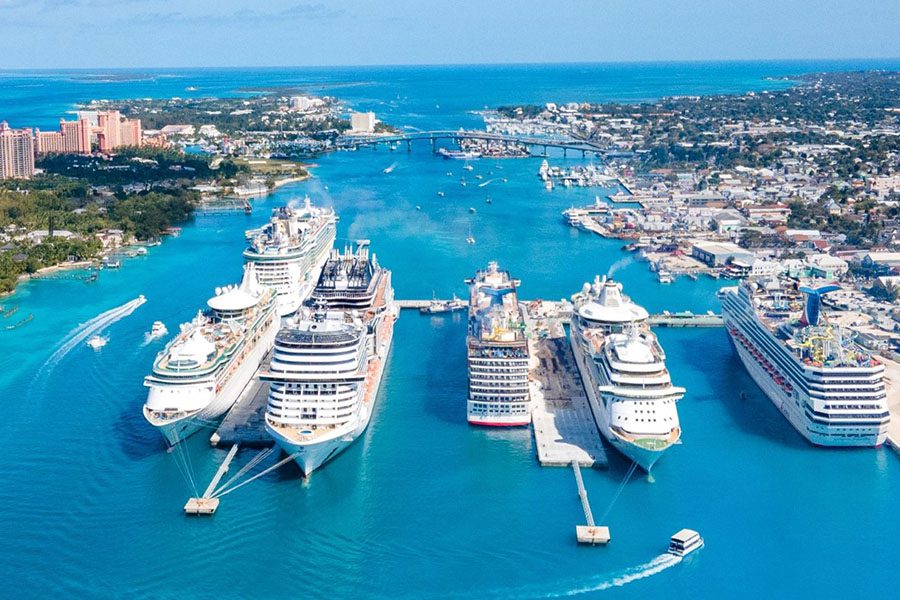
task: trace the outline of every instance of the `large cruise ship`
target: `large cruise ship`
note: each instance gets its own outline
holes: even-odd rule
[[[574,310],[570,335],[570,341],[576,361],[598,428],[613,446],[648,472],[665,451],[680,440],[681,432],[676,403],[686,393],[684,388],[673,386],[665,362],[665,353],[647,324],[648,312],[622,293],[620,283],[597,277],[592,285],[586,283],[580,293],[573,296]]]
[[[229,410],[249,381],[271,347],[279,327],[274,289],[260,285],[254,264],[247,264],[241,284],[217,289],[216,294],[208,302],[209,311],[200,311],[192,321],[181,326],[180,332],[155,359],[151,374],[146,377],[144,384],[150,389],[142,412],[146,419],[159,430],[171,445],[175,445],[202,427],[206,426]]]
[[[277,335],[271,361],[260,377],[271,384],[265,422],[267,431],[284,451],[293,457],[306,477],[350,445],[366,428],[372,416],[387,357],[391,347],[394,323],[398,313],[393,297],[390,271],[379,266],[375,255],[369,256],[368,241],[360,241],[356,250],[346,249],[342,255],[334,250],[323,268],[311,302],[315,308],[302,308]]]
[[[497,262],[490,262],[486,270],[479,270],[472,279],[466,280],[470,287],[469,318],[467,342],[468,386],[467,419],[470,424],[486,426],[523,426],[531,423],[531,408],[528,380],[529,353],[525,336],[525,323],[518,303],[516,289],[519,282],[511,278],[509,272],[499,270]]]
[[[282,207],[274,209],[270,220],[264,227],[246,232],[248,245],[243,254],[245,261],[255,263],[261,284],[277,289],[279,317],[291,314],[306,300],[317,281],[322,266],[335,240],[337,218],[332,208],[313,207],[308,196],[302,208]]]
[[[839,287],[832,284],[816,288],[784,284],[777,281],[747,280],[739,286],[722,290],[724,322],[738,355],[755,382],[798,431],[813,444],[824,446],[879,446],[885,441],[889,419],[884,379],[884,365],[853,341],[853,333],[820,317],[822,296]]]

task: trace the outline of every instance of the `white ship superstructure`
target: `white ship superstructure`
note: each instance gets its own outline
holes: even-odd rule
[[[264,227],[246,232],[248,245],[243,254],[245,261],[256,264],[261,284],[276,288],[278,296],[278,312],[281,317],[296,311],[311,292],[318,279],[321,269],[335,240],[337,218],[332,208],[314,207],[307,196],[303,207],[295,208],[288,206],[274,209],[270,220]]]
[[[523,426],[531,423],[531,407],[528,383],[528,367],[529,357],[523,316],[518,303],[516,289],[519,282],[511,278],[509,272],[500,270],[496,262],[490,262],[486,270],[479,270],[473,278],[467,281],[470,287],[469,320],[467,341],[468,385],[467,419],[470,424],[486,426]]]
[[[160,431],[171,445],[176,444],[201,428],[208,425],[229,410],[250,380],[271,347],[279,326],[274,289],[259,284],[254,264],[247,264],[241,285],[216,289],[217,294],[208,301],[209,311],[200,311],[192,321],[182,325],[178,334],[155,359],[151,374],[144,379],[149,391],[143,410],[144,417]]]
[[[323,268],[311,301],[315,309],[301,309],[277,335],[271,362],[261,374],[262,379],[269,381],[270,390],[266,416],[266,429],[284,451],[293,457],[306,476],[346,448],[364,431],[370,422],[392,340],[394,322],[398,313],[394,302],[390,271],[379,266],[375,255],[369,256],[368,241],[360,241],[356,250],[346,249],[343,255],[334,250]]]
[[[820,317],[821,296],[839,286],[831,285],[817,288],[799,287],[774,280],[747,280],[737,287],[724,289],[722,294],[724,322],[739,357],[753,379],[800,434],[814,444],[824,446],[879,446],[885,441],[889,419],[884,379],[884,366],[854,341],[852,332]]]
[[[676,403],[685,393],[684,388],[673,386],[665,362],[665,353],[647,324],[648,312],[621,293],[621,284],[597,277],[593,284],[585,284],[582,292],[573,296],[574,310],[569,341],[599,430],[615,448],[649,472],[652,467],[667,449],[680,440],[681,432]]]

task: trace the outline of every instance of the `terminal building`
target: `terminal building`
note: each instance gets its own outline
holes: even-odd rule
[[[733,243],[727,242],[718,242],[702,240],[697,240],[692,243],[692,257],[693,257],[711,267],[719,267],[724,266],[730,262],[737,260],[748,265],[752,264],[755,258],[753,253]]]

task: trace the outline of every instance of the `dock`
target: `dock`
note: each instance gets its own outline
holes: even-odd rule
[[[580,525],[576,526],[576,538],[578,543],[589,544],[593,545],[598,544],[608,544],[610,540],[610,535],[609,528],[605,526],[597,526],[594,521],[585,486],[582,477],[579,465],[577,461],[572,461],[571,465],[573,469],[576,481],[579,496],[585,516],[586,525]]]
[[[210,443],[214,446],[239,444],[245,448],[262,448],[274,446],[274,441],[265,430],[265,414],[269,386],[259,379],[257,372],[223,420],[215,432],[210,438]]]
[[[687,311],[682,312],[663,312],[650,315],[648,322],[652,327],[723,327],[724,323],[721,314],[697,314]],[[520,300],[520,304],[530,305],[539,302],[544,309],[554,313],[554,318],[565,324],[571,320],[572,304],[566,301],[526,300]],[[417,310],[428,307],[432,302],[449,302],[449,300],[419,299],[406,299],[402,300],[395,300],[396,305],[401,309]]]
[[[554,307],[541,304],[526,309],[526,325],[529,336],[529,348],[531,359],[529,384],[533,407],[532,420],[538,460],[542,466],[566,467],[574,463],[584,467],[607,467],[607,458],[567,339],[561,321],[556,315]]]

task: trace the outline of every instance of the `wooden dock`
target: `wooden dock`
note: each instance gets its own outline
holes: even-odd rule
[[[532,420],[538,460],[542,466],[557,466],[566,467],[574,462],[583,467],[607,467],[606,454],[578,373],[573,355],[560,320],[556,317],[553,308],[543,306],[526,310],[526,326],[530,337],[529,344],[531,359],[529,384],[533,407]],[[554,315],[547,318],[539,318],[544,315]]]

